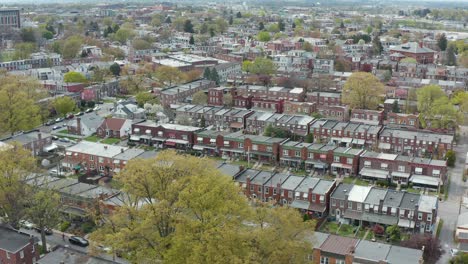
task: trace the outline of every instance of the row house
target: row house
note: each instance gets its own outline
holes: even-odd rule
[[[307,136],[310,131],[310,126],[315,119],[313,117],[302,115],[295,115],[275,114],[266,120],[266,124],[275,127],[284,129],[289,131],[293,134],[303,137]]]
[[[304,213],[308,213],[315,218],[320,218],[328,215],[330,196],[336,185],[336,181],[333,181],[309,177],[305,177],[304,179],[297,187],[294,191],[294,200],[290,204],[291,207],[296,208],[300,210]]]
[[[414,187],[425,188],[438,189],[439,185],[444,183],[447,178],[447,168],[445,160],[436,160],[424,158],[414,158],[406,156],[394,154],[372,152],[368,151],[361,155],[360,164],[360,176],[365,179],[371,180],[393,182],[393,183],[406,185],[411,182],[413,183]]]
[[[384,115],[384,111],[382,110],[377,110],[357,109],[352,109],[351,114],[350,120],[351,122],[362,123],[372,125],[382,125],[383,123]]]
[[[227,92],[231,89],[228,88],[222,87],[214,87],[208,89],[207,98],[207,103],[208,105],[217,106],[222,106],[225,104],[224,99],[224,94],[229,93]]]
[[[218,156],[220,152],[220,149],[224,147],[224,136],[229,134],[232,132],[225,131],[207,130],[203,130],[196,133],[196,140],[194,145],[192,149],[196,151],[200,151],[202,153],[206,155],[213,156]]]
[[[335,189],[331,196],[330,207],[330,214],[335,217],[337,221],[344,223],[351,223],[357,225],[372,226],[376,224],[384,226],[397,225],[405,229],[416,231],[422,233],[432,233],[435,227],[438,207],[438,200],[436,196],[432,196],[410,193],[388,189],[383,189],[367,186],[360,186],[349,184],[339,184]]]
[[[409,42],[390,48],[390,53],[393,54],[398,54],[396,53],[403,55],[403,57],[399,57],[400,59],[406,57],[414,58],[418,63],[425,64],[431,64],[435,61],[434,60],[435,51],[428,48],[424,47],[422,42],[420,43],[413,42]]]
[[[280,164],[281,166],[297,168],[304,168],[304,163],[307,158],[307,148],[313,144],[308,143],[293,141],[288,141],[280,146]]]
[[[32,264],[37,263],[40,257],[40,252],[38,244],[38,240],[36,237],[18,230],[12,229],[6,226],[1,225],[0,228],[0,237],[3,239],[0,243],[0,263],[13,264]]]
[[[284,111],[282,111],[286,114],[294,115],[295,114],[310,115],[317,111],[316,109],[316,105],[315,103],[303,102],[297,102],[285,101],[284,104]]]
[[[252,102],[251,103],[252,107],[254,110],[267,111],[277,113],[283,113],[284,105],[284,99],[276,99],[256,98],[252,98]]]
[[[334,120],[341,121],[349,121],[349,106],[329,105],[320,105],[316,106],[316,113],[318,113],[321,117]]]
[[[130,141],[138,142],[152,146],[173,148],[180,149],[189,149],[194,145],[196,134],[196,132],[201,131],[202,128],[190,126],[186,126],[174,124],[158,124],[152,121],[145,121],[132,124],[132,134],[130,138]]]
[[[341,93],[321,92],[311,92],[306,94],[306,101],[310,103],[317,103],[317,105],[337,106],[341,106],[342,105],[341,98]]]
[[[52,136],[47,133],[43,133],[37,130],[33,130],[31,131],[18,134],[5,138],[0,141],[7,144],[16,143],[20,144],[24,148],[30,151],[33,156],[36,156],[46,152],[52,151],[58,147],[52,142]]]
[[[192,97],[195,93],[199,91],[208,89],[216,86],[215,82],[207,80],[200,80],[180,85],[162,90],[159,95],[161,100],[161,105],[168,106],[172,104],[176,104],[185,100],[189,97]]]
[[[223,107],[219,106],[211,106],[195,105],[187,104],[189,105],[184,105],[177,108],[176,107],[175,113],[176,111],[176,116],[187,116],[191,121],[196,122],[201,119],[205,117],[205,115],[210,114],[214,115],[214,114],[223,109]],[[207,119],[211,121],[211,118]],[[205,120],[206,122],[206,117]]]
[[[250,95],[246,96],[242,95],[234,95],[233,98],[233,105],[234,107],[250,109],[252,106],[252,101],[254,97],[255,96]]]
[[[272,87],[259,86],[249,85],[244,86],[240,86],[236,88],[234,92],[236,96],[245,96],[243,97],[253,96],[253,98],[281,99],[288,101],[303,102],[305,97],[305,92],[304,88],[294,88],[276,87],[278,86]]]
[[[315,144],[293,141],[289,141],[281,145],[280,158],[280,163],[282,166],[286,166],[299,169],[305,169],[308,171],[313,171],[319,174],[325,174],[333,160],[333,150],[337,147],[333,146],[324,144]]]
[[[366,150],[360,149],[356,149],[341,147],[339,147],[333,150],[333,162],[330,167],[331,167],[331,173],[334,175],[358,175],[359,169],[359,161],[360,155]]]
[[[435,157],[443,157],[447,151],[453,149],[454,136],[447,134],[440,134],[432,132],[419,130],[416,131],[399,128],[394,128],[386,127],[380,132],[378,149],[384,152],[397,153],[407,155],[420,156],[435,155]]]
[[[393,113],[388,113],[387,115],[387,119],[384,123],[391,126],[399,126],[399,127],[403,126],[415,129],[420,129],[421,127],[420,128],[419,114],[413,114]]]
[[[417,102],[403,99],[401,98],[406,98],[408,93],[408,87],[398,87],[400,88],[394,90],[392,95],[390,96],[399,98],[394,99],[391,98],[384,101],[384,115],[385,119],[388,119],[388,115],[393,112],[395,101],[397,102],[400,113],[412,113],[417,112]]]
[[[372,147],[377,145],[379,132],[381,131],[382,127],[381,125],[373,125],[348,122],[341,122],[321,119],[324,121],[314,123],[311,128],[314,134],[314,138],[322,140],[325,142],[332,142],[336,145],[346,147],[355,147],[359,148],[366,147]]]

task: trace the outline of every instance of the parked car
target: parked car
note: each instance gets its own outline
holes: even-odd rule
[[[61,170],[59,173],[57,169],[51,169],[50,171],[49,169],[49,174],[52,176],[58,176],[56,175],[60,176],[63,176],[64,174],[63,170],[62,172]]]
[[[93,109],[89,108],[85,110],[85,113],[88,113],[93,112]]]
[[[459,250],[457,249],[452,248],[451,250],[450,248],[450,253],[452,257],[454,257],[458,254]]]
[[[95,106],[93,110],[96,111],[102,109],[98,106],[96,106],[96,108]]]
[[[35,227],[36,226],[32,223],[26,220],[22,220],[19,222],[20,226],[21,226],[26,229],[31,229]]]
[[[53,130],[57,130],[63,127],[61,125],[57,125],[53,127]]]
[[[67,114],[67,119],[71,119],[74,118],[74,114],[70,113],[71,114]]]
[[[64,118],[59,118],[55,119],[55,121],[56,123],[64,121]]]
[[[61,138],[60,141],[65,143],[69,143],[70,141],[71,140],[65,137],[63,138]]]
[[[80,246],[85,247],[89,245],[89,242],[85,239],[81,237],[77,236],[72,236],[69,238],[69,242],[72,244],[74,244]]]
[[[85,114],[83,112],[79,112],[74,115],[79,116],[81,116]]]
[[[51,139],[53,140],[57,140],[60,139],[56,136],[52,136]]]
[[[53,233],[52,229],[48,228],[45,228],[44,230],[46,235],[53,235]],[[32,228],[37,232],[39,233],[41,232],[40,228],[36,227]]]
[[[50,126],[56,123],[55,120],[50,120],[45,123],[46,126]]]

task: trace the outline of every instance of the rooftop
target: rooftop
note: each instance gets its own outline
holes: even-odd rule
[[[68,148],[67,147],[67,152],[74,152],[86,154],[96,156],[110,158],[112,158],[117,155],[122,153],[128,149],[127,147],[117,146],[98,143],[86,141],[81,141],[75,145]]]
[[[376,243],[371,241],[365,240],[360,240],[356,248],[354,253],[354,257],[360,259],[373,261],[378,262],[386,259],[391,247],[391,245],[380,243]]]
[[[367,196],[372,188],[373,187],[355,185],[354,186],[350,192],[349,195],[348,200],[350,201],[363,203],[366,199]]]
[[[15,253],[22,249],[30,243],[30,237],[29,235],[16,230],[11,229],[0,225],[0,248],[12,253]]]
[[[324,252],[341,255],[343,256],[351,252],[352,248],[356,245],[359,240],[347,237],[343,237],[334,235],[330,235],[321,246],[320,249]]]

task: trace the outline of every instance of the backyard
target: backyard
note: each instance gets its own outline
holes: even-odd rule
[[[113,145],[114,144],[116,144],[120,142],[120,139],[116,138],[105,138],[107,139],[103,139],[100,143]]]
[[[95,135],[91,135],[91,136],[84,138],[84,140],[92,142],[97,142],[102,139],[100,138],[99,137]]]

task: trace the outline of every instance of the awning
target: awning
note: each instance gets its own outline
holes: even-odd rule
[[[387,171],[375,169],[365,168],[364,168],[358,173],[361,175],[365,177],[375,178],[382,179],[387,179],[389,174],[389,172]]]
[[[246,152],[242,149],[233,149],[225,148],[221,148],[221,151],[226,152],[231,152],[244,154]]]
[[[389,143],[379,143],[379,147],[380,149],[384,149],[388,150],[391,149],[391,144]]]
[[[354,219],[359,220],[361,220],[362,216],[362,212],[359,212],[351,210],[347,210],[345,211],[343,216],[346,218]]]
[[[195,150],[203,151],[202,150],[204,149],[203,146],[198,145],[194,145],[192,148]]]
[[[302,160],[300,158],[288,157],[281,157],[280,160],[288,161],[292,161],[299,162]]]
[[[416,167],[415,170],[415,172],[421,174],[423,170],[422,168]]]
[[[306,164],[310,164],[314,165],[314,169],[315,168],[323,169],[328,167],[327,163],[325,163],[319,160],[306,160],[305,162]]]
[[[152,137],[151,140],[154,141],[164,142],[167,140],[165,138],[157,137]]]
[[[252,151],[251,151],[250,152],[246,152],[248,153],[256,155],[264,156],[268,156],[269,157],[273,156],[273,153],[269,152]]]
[[[398,172],[393,172],[391,173],[392,177],[408,178],[412,175],[410,173]]]
[[[77,165],[73,168],[76,170],[80,170],[81,169],[81,165]]]
[[[353,140],[353,138],[349,138],[345,137],[341,139],[341,142],[344,143],[351,143]]]
[[[438,187],[440,183],[439,178],[431,177],[432,176],[417,175],[413,175],[410,180],[413,184],[429,185],[430,186]]]
[[[325,204],[310,203],[310,205],[308,209],[309,209],[309,211],[319,212],[323,213],[326,209],[326,208]]]
[[[399,227],[408,228],[414,228],[415,224],[415,221],[411,221],[408,219],[399,219],[398,224]]]
[[[176,144],[186,144],[190,143],[186,140],[174,139],[167,139],[166,142],[166,144],[170,142],[172,142]]]
[[[216,139],[210,139],[210,143],[215,143],[216,141]]]
[[[243,128],[243,124],[239,122],[234,122],[230,124],[230,127],[233,128]]]
[[[151,135],[141,135],[140,138],[143,139],[151,139]]]
[[[58,148],[58,146],[54,143],[50,145],[43,148],[44,153],[45,152],[49,152]]]
[[[361,218],[364,222],[365,221],[382,224],[385,225],[393,225],[397,224],[398,220],[398,218],[394,216],[388,215],[378,214],[368,213],[364,213]]]
[[[334,137],[333,138],[332,136],[331,141],[335,141],[340,142],[342,141],[342,138]]]
[[[134,132],[139,133],[140,132],[140,128],[134,128]]]
[[[334,167],[346,169],[352,169],[352,166],[348,164],[337,163],[333,163],[332,162],[331,167]]]
[[[360,145],[364,145],[365,144],[365,140],[361,139],[355,139],[351,142],[354,144]]]
[[[68,206],[70,207],[65,207],[62,211],[65,213],[72,215],[83,217],[87,215],[86,211],[80,208],[76,207],[72,207]]]
[[[131,141],[140,141],[140,136],[135,135],[131,135],[130,138]]]
[[[176,143],[175,142],[171,142],[167,141],[166,140],[165,145],[170,146],[176,146]]]
[[[290,205],[291,207],[299,209],[308,210],[310,205],[310,202],[301,200],[294,200]]]

